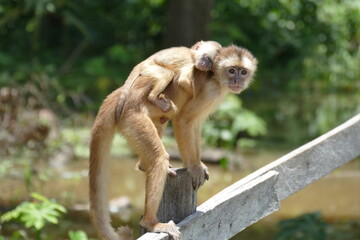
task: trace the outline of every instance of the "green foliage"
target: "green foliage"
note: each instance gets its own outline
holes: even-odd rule
[[[83,231],[69,231],[68,236],[69,234],[69,239],[72,240],[88,240],[88,238],[85,232]]]
[[[323,220],[321,213],[317,212],[305,214],[291,219],[284,220],[279,222],[278,225],[279,230],[274,240],[289,240],[287,239],[296,240],[347,240],[358,239],[360,236],[360,221],[349,221],[339,222],[335,224],[330,224]]]
[[[35,239],[39,240],[42,239],[52,239],[51,236],[44,231],[45,227],[48,223],[59,224],[59,220],[62,214],[66,213],[66,209],[61,205],[37,193],[31,193],[32,201],[26,201],[17,206],[16,208],[4,214],[0,218],[0,223],[2,224],[11,221],[17,221],[24,225],[27,229],[35,231]],[[13,240],[28,239],[32,239],[31,235],[25,231],[21,229],[17,229],[13,233],[9,239]],[[88,240],[87,234],[83,231],[79,230],[77,231],[69,231],[68,234],[70,240]],[[0,240],[5,240],[4,236],[0,236]],[[57,235],[54,239],[58,239]]]
[[[265,122],[249,110],[243,108],[241,100],[237,97],[233,95],[229,95],[220,105],[218,109],[210,119],[204,123],[203,133],[206,143],[212,146],[221,147],[230,149],[236,147],[236,146],[249,147],[253,146],[254,142],[248,138],[239,139],[239,135],[243,133],[249,137],[256,137],[265,135],[267,131]]]
[[[39,231],[43,229],[46,223],[58,224],[58,220],[62,213],[66,213],[66,209],[62,206],[52,201],[41,195],[36,193],[31,194],[33,201],[31,202],[24,202],[18,206],[13,210],[8,212],[1,216],[1,222],[4,223],[9,221],[14,220],[18,221],[24,224],[26,228],[31,228],[36,230],[34,231]]]
[[[30,235],[29,237],[26,231],[22,230],[17,230],[12,233],[12,235],[8,238],[2,238],[5,240],[27,240],[31,239]],[[1,240],[1,235],[0,238]]]
[[[286,1],[282,0],[266,1],[238,0],[223,1],[219,0],[215,2],[214,20],[211,26],[215,39],[223,43],[234,43],[245,46],[251,50],[260,61],[260,65],[257,79],[259,84],[255,83],[256,87],[267,93],[269,88],[274,92],[281,90],[304,92],[324,91],[356,91],[359,87],[360,68],[355,67],[360,65],[360,37],[358,29],[360,29],[360,6],[358,2],[349,0],[344,1],[328,0],[321,0],[317,1],[309,0]]]
[[[347,0],[343,1],[331,0],[297,0],[293,1],[281,0],[266,1],[256,0],[230,0],[226,1],[216,0],[213,13],[213,20],[210,26],[214,39],[224,44],[232,43],[249,48],[259,60],[259,65],[256,80],[250,89],[243,93],[243,97],[265,105],[262,111],[258,111],[259,105],[250,108],[265,118],[267,123],[271,126],[268,137],[274,140],[295,144],[307,141],[331,129],[359,112],[358,104],[352,104],[359,100],[358,93],[360,86],[360,20],[360,6],[359,1]]]
[[[295,240],[327,240],[327,235],[326,231],[328,224],[324,221],[323,221],[320,213],[308,213],[310,214],[305,214],[295,218],[286,220],[279,222],[278,226],[279,226],[280,230],[275,239],[278,240],[286,240],[290,239]]]
[[[219,160],[219,164],[222,169],[227,170],[229,166],[229,159],[226,157],[224,157]]]
[[[78,108],[93,107],[87,96],[92,96],[95,102],[100,102],[104,96],[124,81],[133,66],[158,48],[162,36],[164,16],[164,0],[143,0],[111,2],[107,1],[91,1],[84,4],[80,1],[62,0],[38,1],[18,1],[6,0],[0,2],[0,86],[9,85],[15,86],[27,83],[35,84],[42,81],[44,77],[49,78],[51,83],[58,83],[57,87],[48,89],[47,101],[59,102]]]
[[[88,1],[85,5],[82,1],[60,0],[39,1],[33,0],[24,1],[2,0],[0,4],[0,86],[22,86],[26,89],[37,90],[31,94],[38,99],[41,106],[50,107],[64,116],[70,115],[63,106],[75,109],[95,112],[104,96],[124,82],[132,68],[140,61],[161,48],[166,24],[166,0],[100,1]],[[344,120],[343,115],[349,116],[359,112],[357,105],[348,101],[347,108],[340,106],[335,115],[332,107],[321,107],[320,111],[307,110],[307,106],[318,106],[318,102],[309,101],[305,107],[301,106],[303,100],[309,96],[325,97],[330,94],[340,94],[349,95],[357,92],[360,87],[360,33],[360,1],[346,0],[342,1],[334,0],[274,0],[270,1],[252,0],[215,0],[211,12],[211,21],[209,27],[211,38],[225,45],[233,43],[250,49],[259,60],[259,66],[255,82],[250,89],[243,93],[242,97],[257,102],[272,99],[276,96],[295,96],[297,106],[301,111],[292,111],[279,106],[273,111],[260,112],[268,124],[285,126],[281,129],[269,128],[269,136],[283,134],[274,138],[284,141],[292,141],[296,138],[303,142],[303,135],[309,139],[320,134]],[[252,138],[242,138],[239,143],[234,142],[236,132],[244,132],[238,129],[257,129],[242,124],[253,124],[257,121],[236,121],[238,130],[207,126],[214,129],[208,140],[214,145],[220,145],[218,139],[228,145],[253,146]],[[255,115],[243,111],[242,118],[253,119]],[[28,95],[24,90],[21,94]]]

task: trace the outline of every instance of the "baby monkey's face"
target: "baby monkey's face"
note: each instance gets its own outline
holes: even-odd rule
[[[200,41],[195,44],[191,49],[193,51],[195,60],[195,66],[198,70],[203,71],[208,71],[212,70],[213,62],[214,59],[222,47],[220,44],[214,41]]]

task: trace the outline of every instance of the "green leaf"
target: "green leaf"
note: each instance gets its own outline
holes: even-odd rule
[[[227,157],[224,157],[220,159],[219,163],[221,168],[226,169],[224,170],[228,169],[229,163],[229,161]]]
[[[58,211],[58,212],[65,213],[67,212],[66,208],[63,206],[59,204],[53,202],[52,204],[53,204],[54,209]]]
[[[47,215],[43,217],[49,222],[54,224],[58,224],[58,218],[55,216]]]
[[[45,202],[49,201],[49,199],[40,194],[36,193],[32,192],[34,193],[31,193],[31,197],[40,201]]]
[[[70,231],[68,234],[68,235],[70,239],[71,240],[88,240],[88,238],[85,232],[84,231],[80,231],[80,230],[78,231]]]
[[[12,211],[10,211],[6,213],[1,216],[1,221],[2,223],[7,222],[12,220],[16,220],[19,217],[20,213],[21,212],[15,210],[15,209]]]

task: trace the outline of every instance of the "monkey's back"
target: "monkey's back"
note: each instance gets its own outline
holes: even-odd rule
[[[194,58],[191,49],[184,47],[173,47],[171,48],[165,49],[158,52],[151,56],[149,59],[153,60],[155,64],[171,69],[178,69],[185,65],[192,64],[194,64]]]

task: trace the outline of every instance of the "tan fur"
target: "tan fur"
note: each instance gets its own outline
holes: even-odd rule
[[[191,49],[184,47],[175,47],[163,50],[156,53],[135,67],[137,71],[133,71],[126,82],[127,87],[124,87],[122,93],[119,98],[119,102],[116,113],[116,121],[119,121],[124,109],[125,102],[130,89],[140,76],[145,77],[146,83],[150,89],[147,98],[153,104],[158,107],[164,112],[172,111],[176,113],[176,109],[172,101],[167,98],[166,96],[161,94],[173,79],[176,75],[178,79],[177,81],[178,85],[190,93],[193,92],[190,76],[194,69],[194,67],[202,71],[207,71],[211,70],[212,64],[218,51],[222,47],[219,43],[212,41],[200,41],[194,45]],[[205,61],[208,65],[204,64]]]
[[[176,240],[180,238],[180,233],[174,223],[159,223],[156,216],[162,195],[169,166],[169,157],[161,141],[161,137],[166,124],[162,124],[161,119],[167,118],[173,121],[175,135],[184,164],[192,176],[193,188],[199,188],[208,177],[208,171],[205,165],[200,161],[201,147],[201,124],[215,109],[228,92],[232,91],[238,93],[246,88],[251,80],[256,69],[256,59],[245,49],[232,46],[220,49],[214,60],[214,72],[205,72],[194,69],[188,73],[192,91],[178,86],[182,72],[175,71],[174,78],[165,89],[162,94],[166,95],[173,103],[177,111],[164,112],[146,99],[153,88],[148,84],[151,71],[146,76],[138,74],[146,69],[138,65],[133,71],[124,86],[116,90],[107,97],[101,107],[94,123],[90,148],[90,196],[92,217],[100,237],[107,240],[126,239],[117,235],[111,226],[108,209],[106,180],[107,176],[106,164],[112,139],[116,128],[120,131],[132,149],[139,157],[138,168],[145,172],[146,178],[145,212],[140,224],[150,231],[159,232],[166,232]],[[123,109],[121,118],[119,122],[115,121],[116,108],[118,104],[118,100],[123,91],[128,91]],[[229,68],[246,69],[248,73],[245,78],[241,78],[241,83],[227,73]],[[193,60],[186,57],[178,59],[180,68]],[[229,88],[235,84],[246,87],[238,89]],[[132,88],[126,88],[131,84]],[[166,53],[162,57],[166,58]]]

